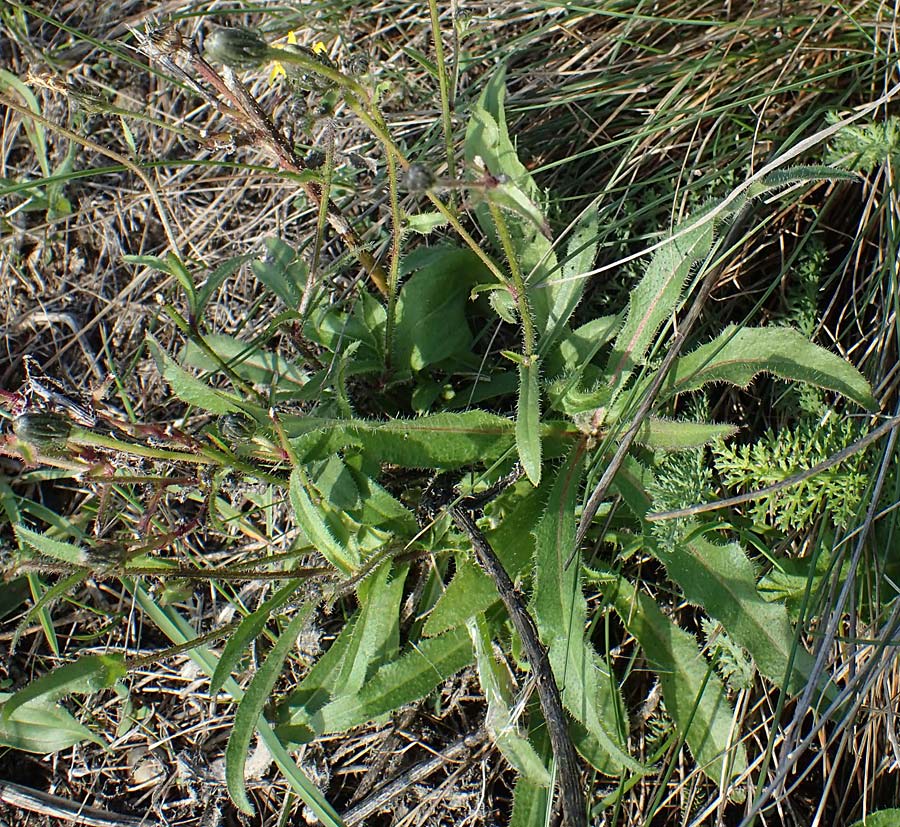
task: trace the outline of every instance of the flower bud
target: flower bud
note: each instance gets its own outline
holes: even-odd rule
[[[234,69],[247,69],[259,67],[271,59],[271,49],[267,42],[252,30],[243,28],[221,28],[214,30],[204,41],[204,51],[208,57]]]
[[[16,436],[22,441],[30,444],[37,448],[58,448],[64,445],[71,433],[73,423],[66,417],[59,414],[47,412],[21,414],[13,420],[13,430]]]
[[[419,164],[412,164],[407,170],[404,177],[403,182],[404,189],[409,192],[421,192],[429,189],[433,187],[436,179],[432,172],[424,166]]]

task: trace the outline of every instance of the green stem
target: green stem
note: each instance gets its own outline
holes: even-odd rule
[[[534,355],[535,337],[534,325],[527,299],[525,283],[517,259],[509,229],[500,208],[489,200],[488,205],[502,246],[508,261],[511,277],[513,291],[516,302],[518,313],[522,323],[523,341],[523,354],[526,360],[530,362]]]
[[[449,177],[455,179],[456,175],[455,160],[453,147],[449,92],[449,81],[446,68],[445,57],[440,27],[437,0],[429,0],[429,5],[435,52],[436,65],[440,89],[442,121]]]

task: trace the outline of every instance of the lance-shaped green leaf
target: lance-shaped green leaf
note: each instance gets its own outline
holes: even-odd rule
[[[714,222],[712,218],[702,221],[705,210],[691,216],[674,230],[671,237],[654,254],[643,276],[631,293],[626,318],[617,338],[607,368],[611,388],[620,389],[633,369],[642,362],[663,323],[669,318],[680,300],[684,286],[692,271],[694,264],[709,253],[714,239]]]
[[[798,691],[804,687],[813,665],[813,658],[797,644],[784,605],[766,602],[757,588],[755,569],[741,546],[735,542],[722,545],[708,540],[697,532],[695,523],[685,521],[666,530],[668,534],[664,542],[649,534],[644,537],[647,550],[665,565],[669,577],[679,585],[688,601],[702,608],[708,615],[721,623],[731,637],[752,655],[760,672],[778,685],[783,685],[786,675],[788,691]],[[645,488],[652,483],[652,473],[635,460],[627,457],[615,479],[614,486],[635,514],[642,519],[651,508]]]
[[[359,590],[360,612],[336,680],[336,695],[355,695],[362,687],[367,677],[390,657],[395,656],[399,638],[399,617],[407,566],[401,566],[392,579],[388,580],[393,564],[388,559],[362,584]]]
[[[514,790],[513,810],[508,827],[546,827],[552,816],[552,807],[553,791],[547,787],[533,782],[527,776],[521,775],[517,778]],[[536,699],[532,698],[527,710],[529,725],[529,736],[536,753],[542,761],[549,762],[553,756],[547,727]]]
[[[701,447],[716,440],[731,437],[738,431],[738,427],[732,425],[669,420],[650,416],[642,424],[635,438],[636,443],[647,447],[669,451],[681,451]]]
[[[217,694],[235,667],[242,653],[259,634],[274,612],[284,604],[297,590],[301,586],[303,581],[293,580],[275,593],[256,610],[245,617],[228,639],[210,681],[209,691],[211,695]]]
[[[821,388],[838,392],[870,411],[878,408],[869,384],[858,370],[842,358],[809,341],[800,332],[788,327],[740,328],[730,326],[712,341],[675,361],[664,386],[664,395],[669,396],[698,389],[710,382],[726,382],[745,388],[757,374],[765,372],[786,380],[800,381]]]
[[[0,745],[25,752],[41,754],[52,754],[88,740],[104,747],[105,742],[76,720],[67,710],[54,704],[48,704],[40,700],[35,700],[21,705],[11,713],[0,712]],[[0,693],[0,711],[12,696],[5,693]]]
[[[148,346],[164,379],[170,387],[172,391],[180,400],[214,414],[225,414],[240,410],[225,394],[212,388],[183,369],[162,349],[152,336],[147,335]]]
[[[684,737],[698,766],[712,781],[726,788],[731,780],[741,775],[747,769],[747,756],[736,727],[734,713],[727,699],[723,684],[699,650],[695,639],[665,616],[650,597],[638,591],[624,578],[613,578],[614,582],[605,592],[628,630],[639,643],[648,659],[657,671],[667,710],[679,731]]]
[[[88,655],[74,662],[66,664],[35,680],[9,698],[3,706],[2,713],[3,720],[8,720],[18,708],[30,702],[38,701],[48,704],[71,694],[91,694],[110,687],[127,674],[124,658],[118,655]]]
[[[541,470],[540,393],[538,377],[538,366],[536,360],[532,360],[519,366],[520,383],[516,425],[516,444],[520,462],[529,480],[536,486],[540,484]]]
[[[551,274],[541,288],[531,291],[530,295],[536,318],[545,321],[538,345],[538,353],[542,355],[548,354],[556,343],[561,341],[567,330],[566,324],[580,301],[588,279],[584,274],[590,271],[596,256],[598,237],[598,209],[595,203],[583,215],[572,233],[567,250],[567,256],[560,269]],[[547,308],[540,313],[539,308]]]
[[[491,638],[485,619],[481,616],[469,622],[468,626],[473,644],[480,684],[487,704],[485,727],[491,739],[509,763],[523,776],[535,785],[549,787],[551,778],[543,762],[527,738],[520,732],[511,706],[512,696],[510,679],[493,655]]]
[[[586,606],[581,583],[581,568],[578,564],[566,565],[575,547],[575,509],[583,465],[583,455],[577,448],[570,455],[558,473],[543,516],[535,531],[535,569],[532,608],[542,641],[548,648],[549,659],[566,708],[592,735],[619,767],[641,772],[641,767],[623,749],[617,736],[618,722],[603,720],[598,700],[600,689],[595,653],[584,633],[586,621]]]
[[[297,521],[312,544],[328,561],[344,574],[350,574],[359,566],[360,560],[351,551],[337,542],[323,519],[321,514],[311,500],[304,481],[304,476],[299,468],[295,468],[290,475],[289,494]]]
[[[396,660],[381,667],[357,694],[340,696],[313,715],[314,730],[321,734],[341,732],[364,723],[422,698],[448,678],[472,662],[472,645],[465,628],[452,630],[436,637],[422,640]]]
[[[56,559],[69,564],[82,567],[87,563],[87,554],[81,547],[67,542],[61,541],[29,529],[23,525],[18,524],[13,527],[17,537],[21,543],[29,546],[49,558]]]
[[[242,812],[253,815],[255,811],[247,796],[244,781],[244,769],[251,739],[257,727],[268,728],[269,724],[261,714],[269,698],[272,690],[281,672],[284,661],[316,605],[310,601],[300,609],[277,640],[265,661],[254,676],[238,706],[231,734],[226,747],[226,782],[231,799]]]
[[[292,448],[302,461],[324,458],[337,452],[355,448],[373,461],[413,468],[453,469],[476,462],[491,463],[514,445],[515,422],[484,411],[473,410],[458,413],[442,413],[410,419],[394,419],[385,421],[328,419],[307,417],[282,417],[282,424],[291,441]]]

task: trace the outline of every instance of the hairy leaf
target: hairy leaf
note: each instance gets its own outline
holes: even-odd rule
[[[0,692],[0,745],[25,752],[41,754],[52,754],[88,740],[104,747],[104,742],[78,721],[64,708],[38,700],[20,705],[15,711],[7,714],[4,708],[6,702],[13,696]]]
[[[726,696],[724,685],[699,650],[695,639],[665,616],[650,597],[638,591],[623,578],[614,578],[614,582],[607,591],[613,606],[628,630],[638,642],[659,676],[667,711],[684,737],[699,768],[713,781],[723,787],[747,769],[747,756],[735,726],[735,716]]]
[[[360,561],[357,556],[352,554],[351,550],[343,546],[337,541],[324,521],[321,513],[311,500],[299,468],[295,468],[291,473],[289,489],[290,498],[297,521],[309,540],[324,557],[342,573],[349,574],[359,567]]]
[[[640,772],[640,765],[625,752],[616,734],[619,722],[603,720],[598,700],[600,690],[595,651],[585,637],[586,606],[581,583],[581,568],[577,563],[566,566],[575,544],[575,509],[583,465],[583,454],[577,450],[572,453],[558,473],[544,514],[535,531],[535,574],[532,607],[542,641],[548,648],[548,654],[566,709],[581,722],[619,766]]]
[[[804,382],[821,388],[838,392],[867,409],[875,411],[878,407],[868,383],[859,371],[844,359],[810,342],[799,332],[789,327],[739,328],[730,325],[715,340],[676,360],[664,386],[664,393],[668,396],[698,389],[709,382],[727,382],[745,388],[757,374],[764,372],[773,374],[783,379]]]
[[[479,679],[487,706],[485,727],[493,742],[516,771],[534,784],[545,787],[550,785],[550,776],[543,762],[526,736],[520,732],[511,707],[512,695],[509,677],[494,657],[492,642],[485,620],[482,616],[469,622],[468,626],[474,648]]]
[[[541,476],[540,392],[537,362],[533,361],[519,366],[520,383],[516,427],[516,444],[520,462],[528,478],[535,486],[539,485]]]
[[[253,815],[255,811],[247,796],[244,781],[244,768],[252,737],[257,727],[270,728],[262,713],[281,671],[284,661],[294,644],[299,634],[315,607],[314,603],[310,602],[300,609],[279,637],[265,661],[254,676],[238,706],[231,734],[226,747],[226,782],[231,799],[242,812]]]
[[[652,417],[644,421],[635,438],[636,442],[647,447],[669,451],[680,451],[700,447],[719,439],[731,437],[738,431],[738,427],[732,425],[669,420]]]
[[[124,657],[119,655],[88,655],[74,662],[65,664],[33,681],[10,697],[3,705],[2,714],[3,720],[8,720],[18,708],[31,702],[49,703],[71,694],[90,694],[112,686],[127,673]]]
[[[170,387],[175,396],[187,403],[214,414],[223,414],[239,411],[238,407],[225,393],[215,390],[180,367],[160,346],[153,337],[148,334],[147,339],[148,346],[164,379]]]
[[[380,668],[357,694],[341,696],[325,706],[313,716],[314,729],[321,734],[341,732],[364,723],[423,697],[451,676],[472,662],[472,645],[465,628],[450,631],[436,637],[422,640],[394,661]]]

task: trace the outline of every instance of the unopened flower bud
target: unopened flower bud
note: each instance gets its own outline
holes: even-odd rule
[[[403,184],[406,191],[411,192],[421,192],[429,189],[433,187],[436,179],[432,172],[424,166],[419,164],[412,164],[407,170],[403,180]]]
[[[266,41],[252,30],[243,28],[220,28],[215,30],[205,39],[204,48],[206,55],[216,61],[235,69],[247,69],[259,67],[271,59],[271,48]]]

